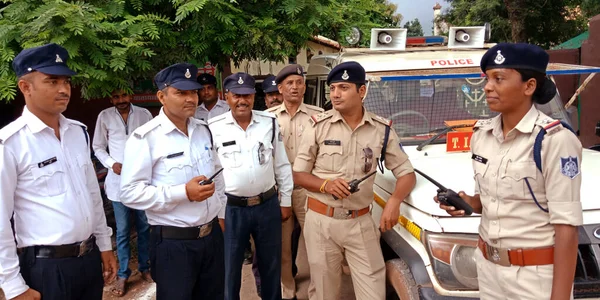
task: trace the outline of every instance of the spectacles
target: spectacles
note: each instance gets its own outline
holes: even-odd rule
[[[368,148],[363,148],[364,158],[364,164],[362,170],[364,173],[368,173],[371,170],[373,162],[373,151],[372,149],[367,147]]]
[[[265,163],[264,146],[265,145],[261,142],[259,142],[258,155],[259,164],[262,165]]]

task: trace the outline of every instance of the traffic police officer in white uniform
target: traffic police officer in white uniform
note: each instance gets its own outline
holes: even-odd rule
[[[286,154],[275,116],[270,113],[252,110],[255,92],[255,80],[247,73],[236,73],[226,78],[224,82],[230,111],[208,121],[214,136],[214,144],[224,168],[227,202],[225,232],[226,300],[240,300],[241,270],[246,246],[251,234],[254,240],[259,270],[261,276],[262,300],[281,300],[280,274],[281,270],[281,222],[287,220],[291,215],[291,193],[293,186],[291,167]]]
[[[120,175],[122,168],[123,154],[126,140],[135,129],[152,119],[152,115],[147,109],[130,104],[131,96],[125,90],[117,89],[111,93],[110,101],[113,106],[100,112],[97,119],[92,145],[95,155],[102,164],[109,170],[104,183],[106,196],[112,202],[116,223],[117,231],[116,238],[119,263],[118,279],[111,291],[118,296],[122,296],[126,291],[126,282],[131,274],[129,267],[130,253],[130,222],[132,213],[137,233],[138,268],[144,280],[151,281],[149,270],[149,225],[144,211],[132,210],[122,204],[119,199],[120,189]]]
[[[8,299],[42,299],[47,300],[102,299],[103,283],[114,279],[117,269],[110,238],[111,230],[107,225],[96,174],[90,158],[89,138],[84,124],[65,118],[62,114],[66,109],[70,99],[71,89],[71,76],[76,73],[67,68],[68,52],[54,43],[23,50],[13,60],[13,68],[18,78],[18,86],[24,96],[26,104],[22,116],[0,130],[0,286]],[[10,220],[14,215],[14,239]]]
[[[527,44],[498,44],[488,50],[481,60],[481,69],[486,74],[487,82],[484,88],[488,107],[501,114],[491,119],[476,122],[471,142],[472,160],[475,176],[475,195],[469,196],[462,192],[458,193],[481,217],[479,247],[475,254],[480,294],[481,299],[573,299],[572,290],[577,260],[578,242],[577,226],[583,223],[582,208],[580,200],[582,146],[576,136],[559,122],[547,116],[536,108],[536,104],[546,104],[556,96],[556,87],[546,74],[549,56],[541,47]],[[456,216],[464,216],[464,211],[439,204],[441,208]],[[536,142],[539,132],[546,133],[540,143]]]
[[[220,169],[219,160],[212,147],[210,130],[205,122],[193,118],[198,102],[197,91],[203,87],[196,80],[197,69],[193,64],[181,63],[163,69],[153,78],[159,89],[157,96],[163,106],[158,116],[136,130],[126,143],[123,167],[121,175],[121,203],[134,209],[145,210],[151,227],[150,248],[151,274],[157,285],[157,299],[224,299],[224,279],[223,234],[216,217],[223,218],[225,211],[225,199],[222,175],[218,175],[212,183],[200,184]]]

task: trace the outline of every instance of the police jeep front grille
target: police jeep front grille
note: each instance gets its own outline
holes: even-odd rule
[[[575,277],[574,292],[574,297],[579,298],[600,297],[600,270],[598,258],[600,254],[600,245],[596,244],[580,244],[578,248],[577,264]]]

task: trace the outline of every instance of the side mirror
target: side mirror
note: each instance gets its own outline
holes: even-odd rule
[[[600,137],[600,120],[596,125],[595,130],[595,134]]]

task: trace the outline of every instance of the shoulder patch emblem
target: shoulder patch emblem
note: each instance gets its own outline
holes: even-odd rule
[[[561,172],[562,174],[570,178],[570,179],[574,179],[576,176],[580,174],[580,171],[578,165],[578,159],[579,158],[570,156],[565,158],[561,157],[560,156]]]

